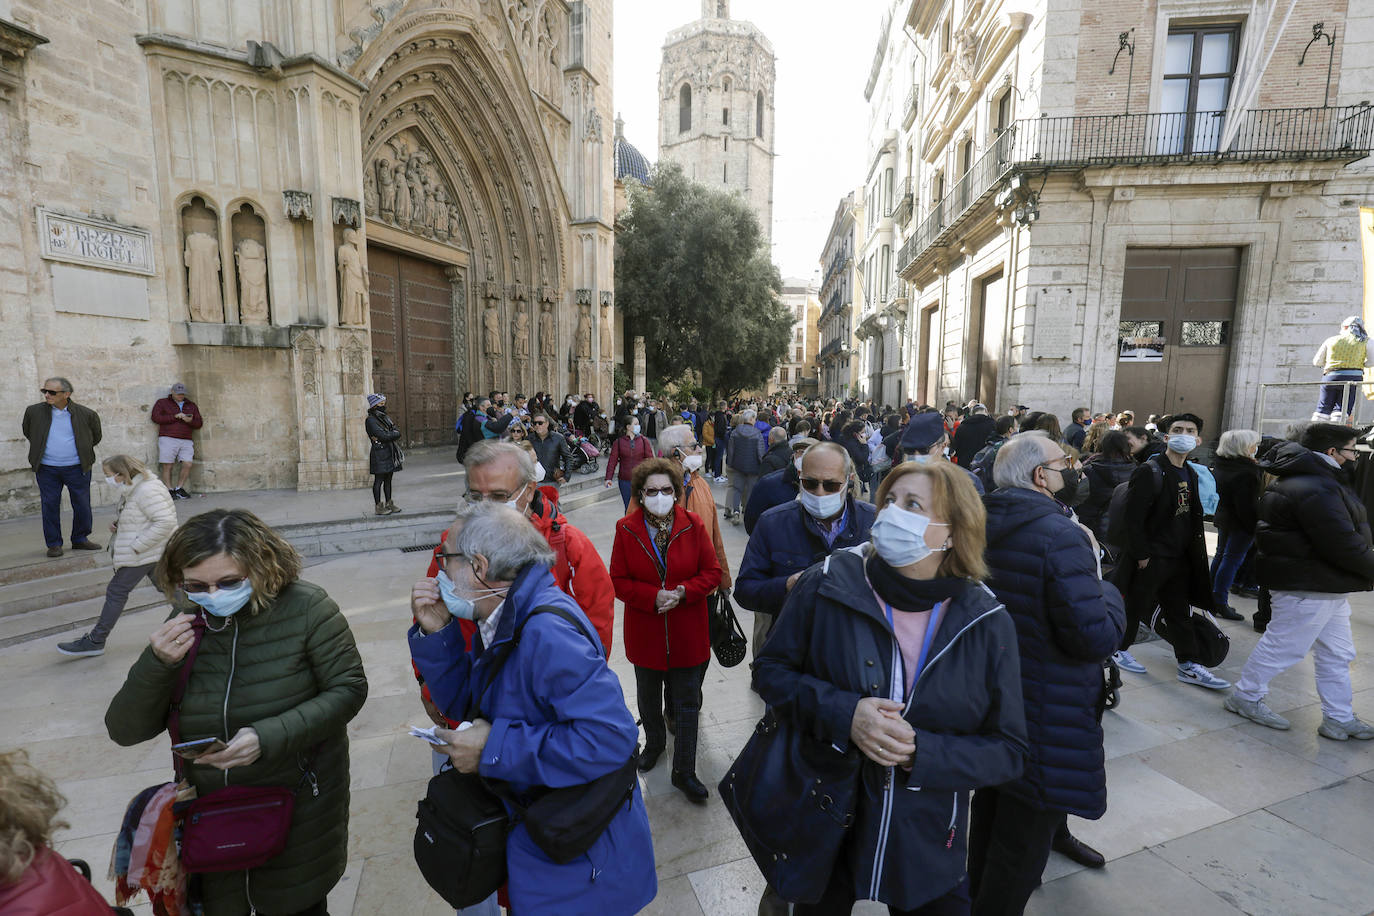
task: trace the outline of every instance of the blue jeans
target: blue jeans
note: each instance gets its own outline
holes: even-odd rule
[[[1328,384],[1320,387],[1320,397],[1317,413],[1328,416],[1339,407],[1343,392],[1345,396],[1344,412],[1347,417],[1353,414],[1359,385]],[[1360,382],[1363,378],[1363,370],[1338,370],[1324,374],[1322,378],[1322,382]]]
[[[618,480],[619,489],[625,509],[628,510],[628,506],[632,495],[632,482],[627,480]]]
[[[74,517],[71,534],[71,544],[88,541],[93,527],[92,513],[90,503],[90,487],[91,473],[78,465],[59,467],[40,465],[36,475],[36,481],[40,491],[42,525],[47,547],[60,547],[63,543],[60,520],[62,487],[67,488]]]
[[[1226,605],[1229,591],[1242,564],[1254,540],[1254,534],[1237,531],[1221,530],[1218,534],[1218,545],[1211,566],[1214,599],[1219,606]]]

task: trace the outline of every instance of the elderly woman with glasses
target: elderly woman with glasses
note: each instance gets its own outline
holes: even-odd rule
[[[701,699],[697,668],[709,659],[710,647],[706,598],[720,586],[722,573],[710,533],[699,516],[680,505],[684,485],[677,463],[656,457],[639,463],[631,481],[633,511],[617,523],[610,567],[616,595],[626,606],[623,635],[628,660],[634,664],[639,711],[647,739],[639,761],[640,770],[651,770],[666,747],[667,730],[664,718],[664,688],[670,689],[675,732],[671,782],[693,802],[704,804],[710,793],[696,775],[696,744]]]

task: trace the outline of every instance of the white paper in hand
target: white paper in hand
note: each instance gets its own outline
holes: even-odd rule
[[[409,730],[410,735],[426,741],[432,745],[443,746],[446,742],[437,736],[435,732],[439,726],[432,725],[428,727],[424,728],[412,726]],[[470,721],[464,721],[459,724],[455,730],[460,732],[473,726]]]

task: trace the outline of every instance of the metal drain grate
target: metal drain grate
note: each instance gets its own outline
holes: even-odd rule
[[[437,545],[417,545],[400,548],[400,552],[405,553],[432,552]]]

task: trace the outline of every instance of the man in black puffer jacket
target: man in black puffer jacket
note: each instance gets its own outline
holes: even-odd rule
[[[1227,710],[1272,728],[1286,731],[1291,724],[1263,703],[1271,679],[1312,653],[1323,714],[1317,734],[1333,740],[1374,739],[1374,728],[1354,716],[1349,668],[1356,656],[1350,621],[1349,593],[1374,589],[1374,551],[1365,507],[1347,482],[1346,467],[1356,460],[1355,432],[1339,423],[1313,423],[1296,442],[1285,442],[1270,453],[1267,470],[1278,478],[1261,496],[1257,529],[1258,579],[1272,594],[1273,618],[1246,662],[1234,692],[1223,704]]]
[[[1017,628],[1029,750],[1020,779],[976,793],[971,807],[969,870],[975,913],[1020,913],[1040,880],[1055,836],[1068,814],[1095,820],[1105,813],[1107,799],[1102,731],[1099,720],[1103,690],[1102,662],[1117,648],[1124,630],[1124,610],[1119,601],[1109,604],[1105,598],[1093,538],[1055,494],[1075,492],[1079,472],[1068,467],[1065,451],[1042,431],[1031,431],[1012,438],[999,451],[993,471],[998,490],[986,496],[989,586],[1008,610]],[[1060,837],[1055,848],[1077,842]]]

